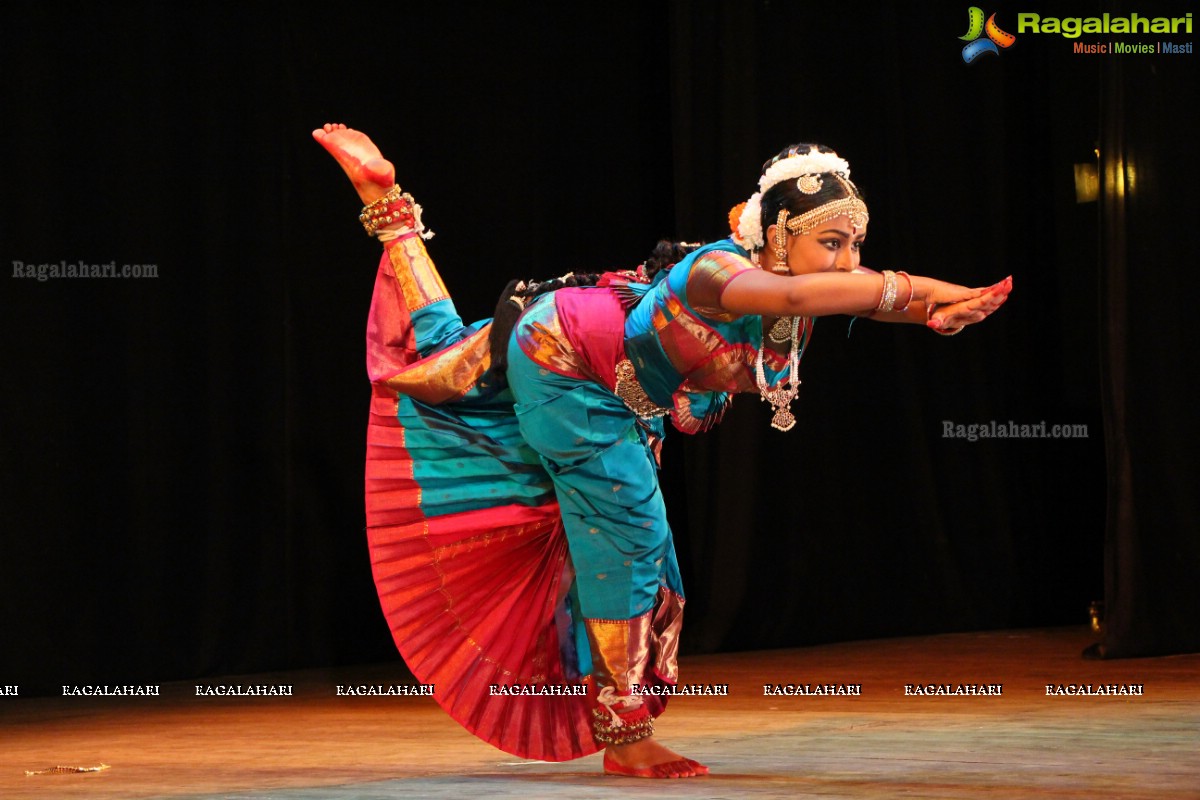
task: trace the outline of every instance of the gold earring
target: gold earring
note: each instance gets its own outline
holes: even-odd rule
[[[775,234],[774,239],[774,252],[777,262],[783,266],[786,272],[788,258],[787,249],[787,238],[788,232],[786,227],[786,223],[789,213],[787,209],[781,209],[777,217]]]

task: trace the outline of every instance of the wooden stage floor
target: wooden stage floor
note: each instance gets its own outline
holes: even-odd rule
[[[761,798],[1200,798],[1200,655],[1099,662],[1080,659],[1088,632],[1074,629],[957,634],[684,659],[682,679],[690,684],[729,685],[729,696],[676,697],[657,728],[664,742],[712,767],[712,775],[699,779],[652,781],[603,776],[599,756],[561,764],[521,761],[478,741],[456,725],[427,697],[336,696],[338,685],[384,686],[412,682],[401,664],[164,684],[159,697],[117,698],[0,696],[0,798],[45,800],[165,798],[197,800],[373,800],[385,798]],[[291,685],[293,696],[232,699],[196,696],[195,685]],[[765,684],[861,685],[861,696],[764,696]],[[905,695],[905,685],[1002,685],[1000,696]],[[1047,696],[1047,686],[1143,686],[1143,695]],[[100,766],[110,767],[95,773],[25,775],[51,766]]]

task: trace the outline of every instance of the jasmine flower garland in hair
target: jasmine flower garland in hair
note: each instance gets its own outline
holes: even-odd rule
[[[740,245],[751,251],[757,251],[765,245],[761,224],[761,192],[756,192],[744,205],[737,227],[735,238]]]
[[[850,171],[848,162],[834,153],[820,153],[813,148],[807,153],[794,155],[778,160],[765,170],[759,181],[759,190],[746,202],[734,234],[735,241],[750,250],[759,250],[765,245],[761,222],[761,196],[776,184],[789,179],[796,180],[805,175],[839,172],[844,178],[849,178]]]

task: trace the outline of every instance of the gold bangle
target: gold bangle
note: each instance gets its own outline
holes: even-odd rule
[[[905,271],[897,271],[896,275],[900,275],[904,276],[908,283],[909,289],[909,294],[903,306],[894,308],[895,311],[902,313],[907,311],[914,298],[915,290],[911,275]]]
[[[897,292],[897,288],[896,273],[890,270],[882,270],[883,286],[879,303],[875,311],[888,312],[893,310]]]

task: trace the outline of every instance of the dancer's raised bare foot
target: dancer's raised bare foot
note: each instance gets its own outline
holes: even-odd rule
[[[620,745],[611,745],[606,748],[604,759],[605,773],[635,777],[656,778],[681,778],[705,775],[710,771],[706,766],[675,753],[658,742],[652,736],[632,743]]]
[[[394,185],[394,165],[382,157],[380,150],[364,133],[351,129],[340,123],[326,123],[322,128],[314,129],[312,137],[332,155],[352,182],[364,205],[368,204],[381,197]]]

